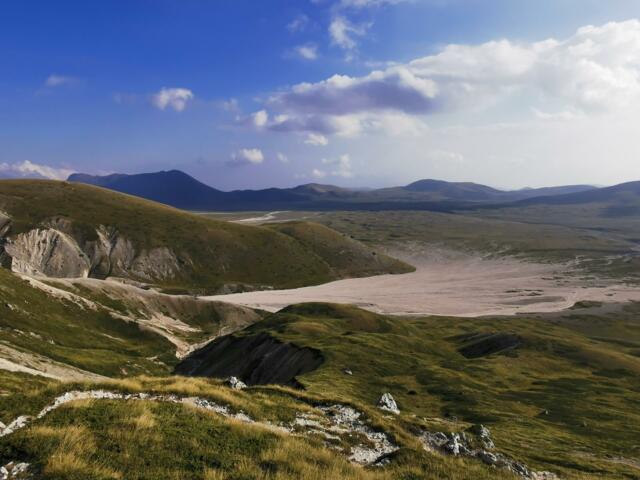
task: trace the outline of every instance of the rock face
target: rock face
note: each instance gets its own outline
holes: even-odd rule
[[[97,240],[79,241],[73,234],[72,224],[67,220],[58,218],[47,221],[40,227],[10,238],[11,219],[0,210],[0,265],[17,273],[57,278],[75,278],[82,277],[105,278],[109,276],[130,278],[149,282],[173,279],[180,275],[183,265],[190,263],[188,259],[179,260],[175,253],[167,247],[160,247],[137,252],[130,240],[122,236],[114,229],[101,225],[96,230]]]
[[[58,278],[79,277],[87,277],[91,267],[89,259],[79,247],[73,238],[57,230],[46,228],[32,230],[26,233],[19,234],[16,238],[8,240],[5,245],[5,251],[12,258],[11,267],[12,271],[23,274]]]
[[[383,394],[378,402],[378,408],[399,415],[400,411],[395,400],[390,393]]]
[[[317,350],[305,347],[299,347],[291,343],[285,343],[263,332],[252,336],[237,337],[232,335],[219,338],[213,341],[191,354],[175,367],[175,372],[179,375],[213,377],[225,377],[236,376],[248,385],[273,384],[279,384],[300,388],[301,384],[297,381],[296,376],[313,371],[323,363],[324,359],[321,353]]]

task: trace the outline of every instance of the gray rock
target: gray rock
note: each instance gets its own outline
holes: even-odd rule
[[[498,462],[498,457],[494,454],[493,453],[482,450],[482,451],[478,452],[477,457],[481,460],[486,464],[491,465],[496,465]]]
[[[29,468],[29,464],[25,463],[10,462],[6,465],[0,468],[0,480],[23,479],[32,478],[28,473]]]
[[[482,444],[485,449],[490,450],[494,449],[495,445],[491,437],[490,429],[481,424],[477,424],[472,426],[469,430],[476,435]]]
[[[12,271],[23,274],[58,278],[87,277],[90,270],[90,261],[73,238],[62,232],[48,228],[39,228],[20,234],[16,237],[7,241],[4,248],[7,254],[12,258],[11,267]]]
[[[227,381],[227,385],[231,387],[232,389],[241,390],[247,388],[247,385],[235,376],[231,376]]]
[[[381,397],[378,403],[378,408],[395,414],[399,414],[400,412],[396,402],[390,393],[384,393]]]
[[[460,436],[456,433],[452,433],[449,438],[448,442],[443,447],[446,452],[452,455],[457,456],[461,454],[462,446],[460,439]]]
[[[344,369],[343,372],[344,374],[349,375],[353,375],[353,374],[352,370],[348,369]]]

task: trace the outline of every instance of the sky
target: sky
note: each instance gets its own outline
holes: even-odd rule
[[[0,177],[38,177],[64,179],[73,171],[93,174],[132,173],[180,169],[221,190],[291,186],[314,182],[356,187],[398,186],[423,178],[476,182],[507,189],[572,184],[610,185],[640,179],[640,3],[636,0],[137,0],[85,1],[5,0],[0,8]]]

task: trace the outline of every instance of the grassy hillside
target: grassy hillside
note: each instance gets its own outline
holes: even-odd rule
[[[463,320],[437,317],[414,319],[385,317],[348,306],[320,304],[304,304],[290,307],[243,331],[240,335],[254,335],[264,332],[302,347],[311,347],[322,352],[326,362],[315,371],[298,378],[312,395],[330,395],[373,406],[382,393],[391,392],[402,410],[401,425],[410,430],[412,425],[422,425],[435,430],[461,430],[467,425],[480,422],[490,427],[499,449],[539,470],[551,470],[566,478],[620,478],[638,475],[637,467],[629,466],[640,457],[640,417],[636,408],[640,403],[640,326],[638,305],[601,312],[577,309],[571,313],[532,317]],[[505,337],[519,340],[510,348],[502,343]],[[480,352],[465,358],[464,352]],[[344,369],[350,369],[354,375],[345,375]]]
[[[501,255],[514,255],[536,261],[549,262],[565,262],[579,260],[582,267],[594,274],[640,280],[638,241],[640,237],[640,210],[624,217],[608,217],[603,214],[602,207],[586,206],[533,206],[525,208],[507,208],[496,210],[481,210],[459,214],[428,212],[330,212],[313,217],[315,221],[348,235],[365,244],[396,250],[405,250],[413,244],[441,247]]]
[[[204,398],[228,407],[231,412],[243,412],[258,423],[248,424],[183,404],[147,401],[101,400],[71,402],[18,432],[0,439],[0,463],[16,460],[27,461],[42,479],[130,478],[277,479],[485,479],[516,478],[503,470],[490,468],[473,459],[457,459],[424,450],[415,435],[419,430],[460,432],[479,422],[490,428],[497,450],[538,470],[551,470],[564,479],[600,478],[604,479],[635,478],[638,474],[640,426],[640,329],[638,305],[604,307],[581,305],[571,312],[535,317],[464,319],[434,317],[411,319],[381,316],[349,306],[319,304],[295,305],[240,333],[245,336],[265,332],[280,339],[321,350],[326,360],[318,369],[299,378],[307,391],[271,386],[252,387],[241,392],[222,386],[219,380],[139,377],[116,381],[65,384],[15,373],[0,372],[0,422],[7,422],[21,414],[35,414],[62,392],[102,388],[114,392],[163,394]],[[312,414],[317,406],[335,403],[349,404],[363,413],[374,428],[387,434],[400,449],[390,456],[388,466],[363,468],[350,464],[336,448],[348,448],[350,436],[333,441],[320,434],[292,436],[269,425],[291,425],[301,413]],[[397,418],[374,407],[382,392],[392,392],[402,412]],[[504,343],[505,336],[518,341]]]
[[[19,279],[5,269],[0,269],[0,349],[5,346],[23,353],[39,356],[93,373],[108,376],[120,376],[128,374],[166,374],[175,362],[175,347],[159,334],[143,329],[139,325],[119,319],[103,308],[93,309],[70,300],[57,299]],[[16,353],[5,355],[1,357],[15,357]]]
[[[148,201],[91,186],[64,182],[16,180],[0,182],[0,210],[7,212],[12,219],[12,236],[59,219],[71,221],[72,236],[82,245],[97,240],[96,228],[101,225],[113,228],[121,235],[132,242],[137,254],[164,246],[175,252],[181,272],[176,278],[162,280],[158,282],[168,287],[213,291],[225,284],[239,284],[284,288],[320,283],[345,276],[364,276],[379,272],[396,273],[409,271],[411,267],[380,254],[373,268],[371,263],[372,253],[366,249],[354,250],[351,243],[339,235],[334,235],[330,252],[344,248],[353,252],[349,268],[344,268],[344,262],[334,265],[333,255],[327,255],[326,244],[317,249],[313,233],[306,233],[304,244],[293,237],[268,228],[254,227],[215,221]],[[300,225],[299,229],[315,227]]]

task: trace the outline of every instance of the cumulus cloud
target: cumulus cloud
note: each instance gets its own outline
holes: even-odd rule
[[[263,163],[264,159],[264,154],[260,149],[256,148],[244,148],[235,152],[231,155],[231,159],[227,163],[232,166],[253,165],[257,165]]]
[[[279,161],[284,164],[285,164],[289,163],[289,159],[288,156],[280,152],[278,152],[276,156]]]
[[[287,28],[290,32],[295,33],[301,32],[305,30],[309,24],[309,17],[304,14],[299,14],[289,23],[287,24]]]
[[[152,104],[160,110],[164,110],[167,108],[171,108],[176,111],[181,112],[186,108],[188,102],[194,98],[194,95],[191,90],[184,88],[163,88],[152,97]]]
[[[483,108],[522,93],[522,98],[538,101],[541,97],[561,106],[563,112],[596,112],[623,108],[640,100],[640,20],[630,20],[580,28],[573,36],[563,40],[549,39],[538,42],[522,43],[506,40],[493,41],[477,45],[447,45],[436,54],[419,58],[407,63],[384,68],[359,77],[336,75],[320,82],[299,84],[270,96],[266,103],[275,114],[267,128],[278,131],[300,131],[351,136],[370,130],[380,129],[399,122],[405,125],[398,130],[419,133],[424,127],[420,120],[433,113]],[[332,32],[335,42],[345,48],[354,48],[349,23],[337,23]]]
[[[338,15],[333,18],[329,26],[329,33],[332,44],[336,45],[345,50],[351,50],[355,49],[357,45],[356,38],[365,35],[369,25],[357,25],[353,23],[344,16]]]
[[[22,162],[9,164],[10,163],[0,163],[0,174],[7,177],[38,178],[57,180],[64,180],[75,171],[67,168],[57,168],[46,165],[34,163],[28,160]]]
[[[306,60],[316,60],[318,57],[318,45],[310,43],[308,44],[300,45],[294,48],[293,51],[297,57]]]
[[[74,85],[79,83],[79,79],[75,77],[54,74],[50,74],[45,81],[45,87],[57,87]]]
[[[323,159],[322,163],[332,170],[328,172],[323,172],[323,173],[338,177],[349,178],[353,176],[351,161],[349,154],[345,154],[340,156],[336,159]]]
[[[256,112],[251,115],[251,120],[252,124],[258,128],[260,128],[264,127],[268,124],[269,118],[268,113],[264,110],[259,110],[261,111]]]
[[[324,146],[328,145],[329,141],[328,140],[324,135],[315,133],[309,133],[304,143],[309,145],[318,146]]]

